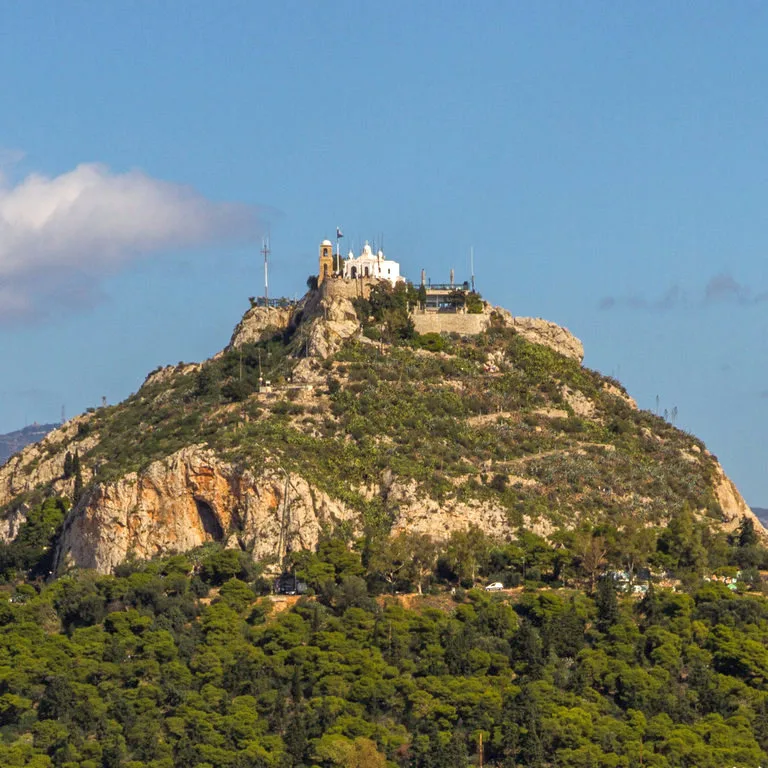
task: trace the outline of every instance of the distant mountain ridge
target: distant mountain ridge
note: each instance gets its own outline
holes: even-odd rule
[[[753,507],[751,508],[754,513],[761,521],[764,525],[768,525],[768,508],[763,508]]]
[[[14,454],[26,446],[40,440],[53,430],[61,426],[57,423],[49,424],[34,424],[21,429],[6,434],[0,435],[0,464],[4,463]]]

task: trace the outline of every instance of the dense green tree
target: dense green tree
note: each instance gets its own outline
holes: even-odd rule
[[[756,768],[767,763],[768,603],[760,594],[739,595],[720,584],[697,581],[686,594],[652,584],[642,600],[614,591],[611,578],[600,579],[592,596],[586,578],[579,589],[538,588],[530,580],[524,592],[413,595],[375,596],[378,553],[369,542],[362,558],[354,542],[329,538],[295,562],[319,578],[319,593],[290,605],[260,598],[243,578],[242,552],[225,556],[216,548],[146,563],[133,561],[110,577],[77,571],[46,584],[17,583],[0,592],[0,765],[57,768],[171,768],[175,765],[277,768],[365,766],[436,768],[477,764],[479,735],[483,733],[484,763],[488,768],[516,766],[711,768],[734,765]],[[493,543],[485,568],[520,568],[527,551]],[[553,552],[529,536],[525,544],[542,566]],[[192,585],[202,572],[213,586],[210,596],[199,600]]]

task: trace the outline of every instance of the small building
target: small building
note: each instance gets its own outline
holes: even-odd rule
[[[304,582],[297,579],[295,573],[284,572],[275,580],[274,587],[275,593],[279,595],[302,595],[307,593],[308,585]]]
[[[454,277],[454,270],[450,269],[450,283],[432,283],[426,279],[426,272],[422,269],[421,280],[421,286],[423,290],[424,300],[422,310],[428,312],[449,312],[456,313],[465,311],[466,296],[470,291],[470,283],[466,281],[456,284]]]

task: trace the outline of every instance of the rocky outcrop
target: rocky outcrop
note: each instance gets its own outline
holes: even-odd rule
[[[625,391],[617,385],[605,382],[604,381],[602,388],[605,392],[624,401],[632,410],[638,410],[637,402]]]
[[[357,521],[357,515],[342,504],[313,488],[302,477],[282,472],[277,465],[268,463],[257,472],[237,469],[201,446],[191,446],[152,464],[141,473],[130,473],[117,482],[97,485],[68,515],[57,552],[57,568],[72,566],[93,568],[106,574],[130,555],[142,558],[192,549],[208,541],[221,541],[230,546],[252,548],[255,559],[275,557],[289,550],[314,548],[323,529],[331,529],[342,520]]]
[[[42,439],[51,431],[59,426],[59,424],[43,424],[41,425],[36,423],[10,433],[0,435],[0,466],[13,455],[31,443],[37,442]]]
[[[235,328],[227,349],[234,349],[246,344],[260,341],[264,336],[265,332],[270,331],[274,332],[284,330],[290,325],[297,307],[256,307],[249,309]]]
[[[81,455],[95,446],[98,441],[98,435],[88,434],[81,434],[81,429],[91,418],[89,413],[71,420],[47,435],[42,441],[28,446],[8,460],[0,469],[0,507],[7,505],[20,495],[28,493],[42,486],[49,486],[57,494],[71,495],[73,479],[63,479],[64,463],[67,450],[78,450]],[[4,540],[8,537],[3,535],[5,527],[0,525],[0,540]],[[83,479],[88,480],[88,470],[83,468]]]
[[[305,351],[311,357],[325,359],[337,351],[345,340],[361,334],[361,327],[351,297],[340,290],[345,281],[337,281],[328,284],[328,289],[310,294],[304,308],[303,319],[305,326]]]
[[[404,532],[424,534],[438,541],[448,540],[454,531],[464,531],[473,526],[478,527],[489,535],[503,539],[509,539],[513,534],[513,530],[509,524],[506,510],[501,506],[490,504],[454,502],[449,501],[440,503],[419,493],[419,488],[415,482],[404,484],[395,482],[389,491],[388,503],[394,505],[397,511],[392,530],[393,534]]]
[[[514,328],[516,332],[528,341],[546,346],[565,356],[582,363],[584,355],[583,343],[567,329],[552,322],[540,318],[520,317],[515,317],[502,308],[496,308],[495,311],[504,318],[508,326]]]
[[[760,535],[764,542],[768,542],[768,533],[760,520],[746,503],[733,482],[728,478],[719,462],[715,461],[714,466],[714,490],[716,498],[721,508],[723,517],[723,528],[727,531],[734,531],[739,527],[743,519],[750,519],[753,523],[756,531]]]
[[[561,389],[563,399],[570,406],[577,417],[590,419],[594,416],[595,410],[595,406],[594,402],[584,395],[581,391],[571,389],[565,385]]]
[[[178,363],[180,364],[161,367],[148,374],[142,385],[141,389],[155,385],[167,383],[176,377],[199,371],[202,365],[195,363],[188,363],[190,364]]]
[[[0,541],[5,542],[9,542],[16,538],[19,532],[21,526],[26,520],[26,509],[22,506],[10,510],[6,516],[0,520]]]

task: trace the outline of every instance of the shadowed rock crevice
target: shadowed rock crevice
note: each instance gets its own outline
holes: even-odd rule
[[[224,532],[213,509],[205,500],[195,498],[195,502],[202,527],[207,536],[209,536],[215,541],[222,541],[224,537]]]

